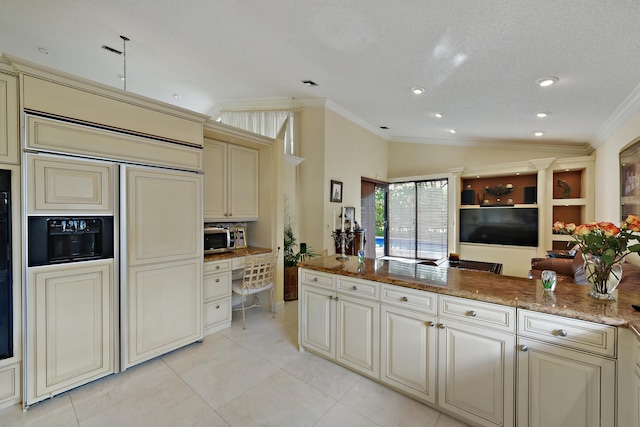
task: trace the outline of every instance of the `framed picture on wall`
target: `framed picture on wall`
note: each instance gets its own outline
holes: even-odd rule
[[[337,202],[341,203],[342,201],[342,192],[343,184],[341,181],[331,180],[330,191],[331,191],[330,196],[330,202]]]
[[[640,141],[637,141],[620,152],[620,184],[621,216],[622,222],[629,214],[640,215]]]

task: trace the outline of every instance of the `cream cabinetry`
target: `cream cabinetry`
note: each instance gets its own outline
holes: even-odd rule
[[[117,307],[114,290],[113,259],[52,266],[29,268],[28,291],[34,300],[33,309],[28,314],[29,333],[27,337],[31,351],[28,355],[28,386],[26,390],[26,404],[30,405],[76,386],[115,372],[116,340],[115,322]]]
[[[302,347],[332,359],[364,375],[377,379],[379,378],[379,301],[379,283],[340,277],[336,280],[330,275],[302,270],[300,274],[300,297],[299,306],[301,327],[300,328],[300,342]],[[336,292],[337,287],[343,292]]]
[[[0,163],[18,164],[19,132],[19,118],[18,79],[16,76],[0,72]]]
[[[129,367],[196,341],[202,338],[202,286],[203,282],[201,197],[202,177],[192,173],[126,166],[121,171],[127,190],[122,202],[126,212],[126,226],[121,229],[125,264],[123,281],[126,291],[121,303],[126,341],[123,353],[123,368]]]
[[[616,353],[616,328],[609,326],[524,310],[519,310],[518,329],[518,392],[517,415],[519,427],[574,425],[587,426],[615,426],[616,388],[616,361],[613,357]]]
[[[400,390],[420,400],[435,404],[436,400],[437,333],[435,328],[437,307],[437,295],[394,286],[383,285],[381,289],[381,369],[380,378],[383,383],[389,386]]]
[[[102,162],[97,162],[37,154],[27,154],[26,159],[29,176],[27,180],[29,188],[26,193],[28,214],[66,212],[100,214],[114,214],[114,177],[115,165]]]
[[[0,409],[14,404],[20,402],[21,394],[21,363],[17,363],[1,368],[0,371]]]
[[[204,147],[204,169],[205,173],[204,188],[204,215],[206,221],[257,221],[259,212],[258,197],[258,165],[259,155],[257,150],[213,140],[205,139]]]
[[[229,327],[231,323],[231,312],[232,260],[228,259],[219,261],[210,261],[204,263],[203,294],[204,303],[203,307],[204,327],[204,333],[207,335]]]
[[[515,325],[516,317],[515,308],[441,295],[439,299],[438,366],[439,377],[438,394],[438,406],[485,426],[514,426],[515,366]]]

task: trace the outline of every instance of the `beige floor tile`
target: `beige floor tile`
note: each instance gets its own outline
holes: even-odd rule
[[[440,412],[418,402],[368,379],[363,378],[339,401],[345,406],[382,426],[425,427],[435,427],[439,416]]]
[[[361,376],[340,366],[307,352],[305,352],[301,358],[295,361],[284,368],[285,370],[299,379],[335,399],[340,400],[361,378]]]
[[[229,352],[240,348],[240,345],[220,333],[216,333],[204,337],[203,343],[195,343],[162,356],[162,360],[174,370],[177,374],[182,374],[192,369],[217,358],[223,356]]]
[[[445,414],[441,414],[437,422],[436,427],[470,427],[465,423],[463,422],[453,418]]]
[[[376,427],[378,425],[339,403],[338,403],[328,411],[314,427]]]
[[[215,412],[200,420],[191,426],[189,427],[229,427],[229,425]]]
[[[239,348],[192,369],[181,375],[185,382],[210,405],[213,409],[217,409],[237,397],[277,371],[278,367],[245,348]]]
[[[253,388],[222,407],[216,412],[232,427],[257,426],[288,426],[297,427],[312,426],[337,402],[331,398],[287,373],[280,370]]]
[[[27,412],[23,412],[21,405],[16,405],[0,411],[0,426],[7,427],[20,427],[61,426],[70,427],[79,425],[74,410],[71,400],[67,393],[59,396],[46,400],[31,406]]]

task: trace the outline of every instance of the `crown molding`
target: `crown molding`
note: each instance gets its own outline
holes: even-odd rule
[[[285,164],[293,166],[297,166],[302,163],[305,159],[300,157],[294,156],[289,154],[285,154],[284,156]]]
[[[597,148],[605,142],[613,133],[619,129],[632,117],[640,111],[640,85],[638,85],[625,99],[616,109],[600,128],[594,137],[590,142],[593,147]]]
[[[466,147],[491,148],[498,149],[521,150],[543,150],[572,155],[573,156],[586,156],[590,154],[594,151],[594,147],[587,143],[578,143],[562,141],[539,141],[517,140],[461,140],[409,137],[394,137],[389,141],[392,143],[412,143],[430,145],[436,145]]]

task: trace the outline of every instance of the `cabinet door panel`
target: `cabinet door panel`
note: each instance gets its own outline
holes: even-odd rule
[[[528,351],[518,351],[518,427],[540,427],[572,425],[590,427],[615,426],[615,361],[608,359],[538,342],[534,340],[519,338],[518,342],[520,346],[526,346]]]
[[[507,426],[513,426],[515,347],[515,336],[448,320],[440,320],[446,328],[439,330],[439,405],[445,408],[482,424],[492,423]]]
[[[17,77],[0,73],[0,163],[18,164],[19,132],[19,109],[18,88]]]
[[[228,187],[227,176],[227,144],[209,140],[205,140],[204,147],[204,216],[206,220],[225,220],[227,217],[227,191]]]
[[[337,305],[337,344],[336,359],[366,375],[379,379],[379,303],[338,294]]]
[[[258,218],[258,151],[242,147],[229,146],[229,198],[228,213],[230,217],[235,219],[254,220]]]
[[[382,305],[381,310],[381,380],[394,387],[399,388],[422,400],[435,404],[436,378],[436,331],[433,325],[436,319],[432,316],[399,308]]]
[[[300,288],[301,317],[301,342],[303,346],[333,358],[335,354],[335,305],[333,299],[334,292],[303,285]]]
[[[29,181],[30,190],[27,196],[29,213],[58,212],[94,213],[112,214],[114,209],[114,166],[103,163],[32,155],[28,155],[27,160],[30,177]]]
[[[63,268],[57,267],[32,268],[29,273],[29,282],[30,294],[34,299],[33,308],[30,314],[34,329],[34,334],[29,336],[31,353],[29,364],[31,385],[28,389],[27,403],[31,404],[70,388],[111,373],[115,372],[114,304],[112,271],[113,261],[69,264]]]
[[[202,176],[181,172],[159,171],[131,168],[127,172],[128,193],[127,202],[128,235],[126,239],[129,265],[137,265],[152,262],[161,262],[194,257],[202,258],[202,230],[203,224],[201,215],[202,199]]]
[[[129,272],[127,297],[128,311],[128,343],[127,366],[147,360],[199,339],[202,335],[201,312],[202,305],[201,292],[201,264],[198,260],[156,264],[131,268]]]

